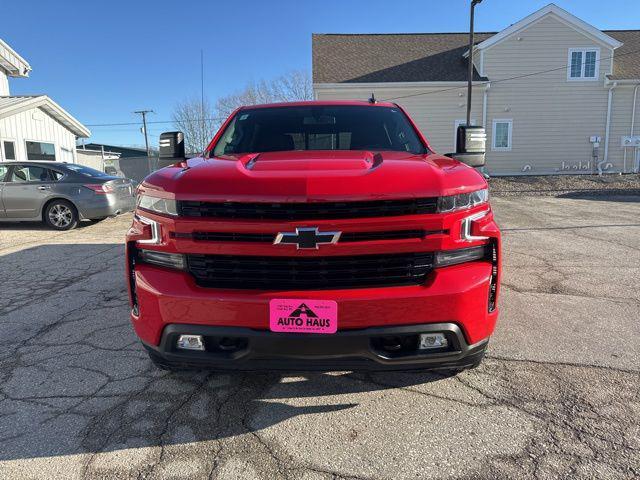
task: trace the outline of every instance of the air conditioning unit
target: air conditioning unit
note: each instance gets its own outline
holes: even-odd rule
[[[635,135],[637,136],[622,136],[621,139],[621,146],[624,147],[640,147],[640,135]]]

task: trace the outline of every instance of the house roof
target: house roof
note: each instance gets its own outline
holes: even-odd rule
[[[466,81],[468,64],[463,55],[468,47],[468,33],[419,33],[417,34],[314,34],[312,38],[313,76],[313,83],[383,82]],[[494,33],[476,33],[475,37],[479,42],[489,37]],[[474,68],[474,80],[484,80],[478,73]]]
[[[83,147],[79,147],[80,150],[88,149],[101,151],[102,148],[110,152],[119,154],[121,158],[146,156],[147,152],[145,148],[141,148],[121,146],[115,145],[96,143],[86,143]]]
[[[0,39],[0,67],[6,71],[9,76],[18,77],[27,77],[29,73],[32,69],[28,62],[10,47],[7,43]]]
[[[120,152],[115,152],[107,150],[102,150],[88,149],[81,145],[77,145],[77,152],[85,154],[91,156],[101,156],[103,155],[111,157],[120,158],[121,154]]]
[[[14,115],[33,108],[40,108],[59,122],[75,134],[76,136],[85,138],[90,136],[91,132],[82,124],[46,95],[32,95],[28,96],[0,96],[0,119]]]
[[[313,61],[313,83],[320,83],[429,82],[456,81],[467,81],[467,59],[462,57],[468,49],[468,33],[423,33],[421,34],[314,34],[312,39]],[[640,79],[640,30],[603,30],[604,34],[623,44],[615,50],[613,75],[608,76],[612,79]],[[489,32],[475,33],[476,41],[481,42],[497,34]],[[474,70],[474,80],[487,80],[481,76]]]
[[[628,79],[640,79],[640,30],[613,30],[604,32],[623,43],[621,47],[615,50],[612,74],[607,77],[613,80]]]

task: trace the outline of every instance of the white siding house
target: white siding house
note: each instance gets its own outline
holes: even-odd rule
[[[27,77],[31,68],[28,63],[4,42],[0,39],[0,161],[24,160],[35,160],[58,161],[72,163],[76,161],[76,139],[88,137],[91,133],[87,128],[46,95],[18,96],[10,96],[8,77]]]
[[[472,121],[487,128],[487,172],[494,175],[614,172],[637,172],[640,164],[640,31],[601,31],[556,6],[551,4],[497,33],[478,33],[474,53],[474,76]],[[367,99],[373,92],[377,98],[396,102],[406,108],[438,152],[446,153],[454,150],[454,130],[466,115],[466,84],[468,49],[468,34],[366,34],[362,35],[313,35],[314,92],[318,99]],[[632,135],[638,142],[623,146],[624,139]]]

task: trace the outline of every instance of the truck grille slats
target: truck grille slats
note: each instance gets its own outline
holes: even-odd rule
[[[246,233],[224,232],[194,232],[192,235],[193,240],[198,241],[238,242],[262,242],[273,243],[275,236],[274,234],[264,233]]]
[[[364,241],[387,240],[421,238],[429,234],[435,233],[437,232],[429,232],[422,230],[403,230],[399,231],[366,232],[346,232],[342,233],[339,242],[357,242]]]
[[[298,290],[315,289],[352,288],[422,284],[433,266],[433,253],[397,254],[323,257],[267,257],[187,254],[188,268],[199,286],[217,288],[274,290],[281,289],[294,289]]]
[[[178,211],[181,216],[239,219],[277,220],[337,219],[381,217],[411,215],[435,213],[437,206],[437,197],[400,200],[387,200],[347,202],[270,203],[208,202],[182,200],[178,202]]]
[[[174,238],[213,242],[246,242],[273,243],[277,234],[267,233],[248,233],[226,232],[206,232],[198,231],[191,233],[183,233],[177,232],[172,235]],[[340,237],[339,242],[358,242],[384,240],[419,239],[427,235],[448,233],[442,230],[434,231],[427,231],[420,229],[412,230],[385,231],[375,232],[343,232]]]

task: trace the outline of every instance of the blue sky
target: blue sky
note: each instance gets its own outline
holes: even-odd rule
[[[205,92],[212,100],[242,88],[247,81],[274,77],[292,69],[311,69],[311,33],[367,33],[467,31],[468,27],[468,0],[433,1],[429,0],[293,0],[197,1],[97,0],[88,2],[8,0],[2,6],[3,21],[0,36],[32,64],[33,70],[29,79],[13,79],[10,84],[12,94],[46,93],[86,125],[138,121],[133,110],[154,109],[150,119],[156,121],[170,120],[172,107],[183,98],[200,95],[200,49],[205,51]],[[601,29],[640,28],[638,0],[557,0],[556,4]],[[498,31],[550,2],[546,1],[485,0],[477,9],[476,31]],[[91,141],[128,145],[144,143],[138,126],[103,127],[91,126]],[[159,132],[171,129],[171,123],[150,126],[151,142],[156,145]]]

